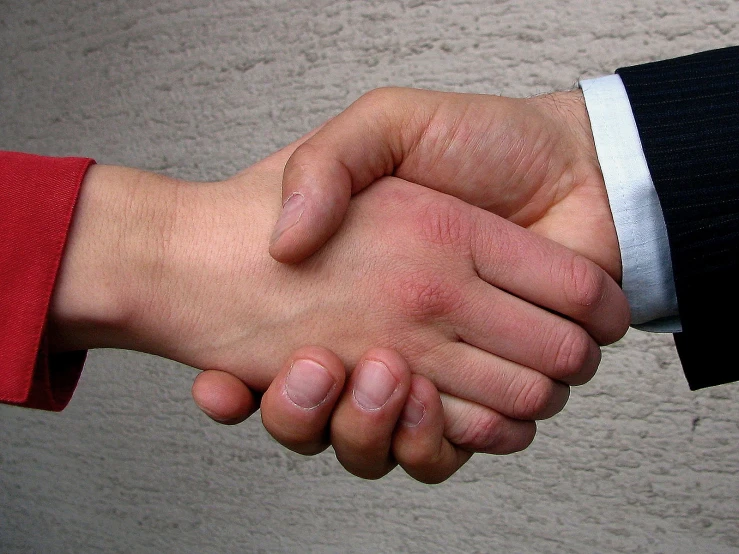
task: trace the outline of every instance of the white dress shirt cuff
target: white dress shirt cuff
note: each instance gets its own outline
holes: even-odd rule
[[[631,323],[635,328],[655,332],[677,332],[681,331],[667,233],[659,200],[652,181],[626,91],[618,74],[604,77],[580,81],[592,128],[598,158],[604,178],[618,238],[622,262],[622,287],[631,307]]]

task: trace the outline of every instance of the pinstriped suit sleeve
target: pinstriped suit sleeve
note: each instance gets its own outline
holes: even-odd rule
[[[663,211],[670,249],[682,332],[674,335],[677,348],[690,388],[696,389],[739,380],[739,359],[734,342],[737,335],[736,323],[739,312],[739,47],[731,47],[617,70],[627,91],[654,185]]]

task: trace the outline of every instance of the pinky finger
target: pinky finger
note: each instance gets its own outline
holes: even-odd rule
[[[418,375],[412,375],[411,388],[393,438],[392,453],[399,465],[413,478],[424,483],[435,484],[446,480],[465,464],[471,456],[472,452],[456,447],[444,437],[445,421],[444,411],[438,391],[429,380]]]

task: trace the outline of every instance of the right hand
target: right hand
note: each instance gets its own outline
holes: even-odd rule
[[[520,99],[488,95],[460,94],[401,88],[384,88],[367,93],[300,145],[286,164],[283,182],[283,199],[287,207],[275,228],[270,251],[276,260],[295,264],[317,250],[340,226],[351,197],[381,177],[393,175],[451,195],[492,212],[577,251],[600,265],[618,282],[621,277],[621,262],[616,234],[582,91],[576,90]],[[301,215],[296,219],[296,200],[302,200]]]

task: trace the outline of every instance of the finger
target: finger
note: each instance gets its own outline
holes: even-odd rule
[[[270,246],[270,254],[279,262],[296,263],[313,253],[332,236],[344,218],[351,196],[384,175],[390,175],[405,156],[405,152],[416,142],[428,120],[421,112],[432,113],[433,105],[410,102],[411,97],[422,92],[397,89],[378,89],[363,96],[343,112],[327,123],[323,129],[294,152],[286,164],[283,179],[283,211],[275,227]]]
[[[536,431],[536,424],[532,421],[522,421],[506,417],[499,413],[484,406],[442,393],[441,398],[444,410],[445,422],[445,436],[449,442],[460,448],[473,452],[503,455],[521,451],[528,447],[534,439]]]
[[[328,446],[328,426],[332,411],[341,393],[345,380],[345,369],[343,364],[335,354],[324,348],[311,346],[298,349],[288,360],[263,396],[261,404],[262,421],[269,433],[281,444],[291,450],[306,455],[318,454]]]
[[[433,384],[427,379],[418,375],[413,375],[410,390],[392,441],[392,455],[402,468],[413,478],[424,483],[439,483],[449,478],[471,457],[472,452],[455,446],[444,437],[445,415],[440,396]]]
[[[395,467],[396,463],[391,454],[392,436],[410,389],[411,373],[405,360],[393,350],[383,349],[372,349],[363,356],[350,378],[347,386],[334,412],[331,423],[331,441],[338,460],[347,471],[362,478],[375,479],[382,477]]]
[[[477,279],[459,288],[465,292],[460,301],[460,309],[451,314],[456,334],[466,343],[526,367],[536,370],[553,379],[572,385],[584,384],[594,376],[601,359],[600,348],[585,330],[577,324],[531,304],[517,297]]]
[[[253,392],[240,380],[231,374],[216,370],[206,370],[197,375],[192,386],[192,396],[197,406],[212,419],[223,424],[236,424],[245,420],[259,408],[259,402]]]
[[[456,342],[437,349],[432,363],[422,360],[414,371],[428,377],[441,393],[447,393],[474,402],[491,409],[506,417],[519,420],[539,420],[551,417],[563,409],[569,397],[569,387],[544,375],[540,372],[488,353],[463,342]]]
[[[621,338],[628,328],[630,320],[628,302],[619,286],[603,269],[584,257],[554,242],[538,236],[499,217],[481,210],[476,210],[476,223],[470,235],[472,254],[476,270],[482,279],[527,301],[546,308],[575,320],[600,344],[608,344]]]

